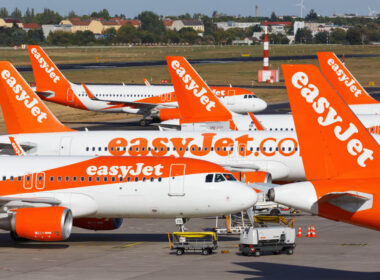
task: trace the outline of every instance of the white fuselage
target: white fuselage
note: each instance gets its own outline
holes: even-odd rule
[[[198,217],[214,216],[243,210],[252,206],[257,201],[256,193],[246,185],[237,181],[205,182],[206,173],[187,174],[183,176],[169,176],[161,178],[142,180],[135,181],[136,177],[131,174],[126,174],[121,183],[118,176],[107,176],[88,173],[86,162],[91,166],[93,157],[29,157],[1,156],[0,161],[2,167],[0,171],[0,184],[4,184],[0,197],[4,197],[57,199],[61,202],[59,205],[70,209],[75,217],[137,217],[141,218]],[[6,215],[8,210],[20,207],[19,202],[10,202],[0,208],[0,215]],[[128,157],[121,160],[115,158],[115,165],[128,165]],[[171,165],[164,166],[160,171],[164,173],[166,168],[171,170]],[[66,172],[61,174],[54,173],[54,168]],[[44,206],[39,204],[31,203],[31,207]],[[29,174],[34,174],[32,178],[27,181]],[[87,183],[92,176],[91,183]],[[144,163],[143,156],[140,161]],[[41,181],[36,179],[41,176]]]
[[[88,110],[97,111],[110,112],[142,113],[142,107],[133,108],[129,106],[123,106],[115,107],[115,104],[110,105],[108,101],[123,102],[123,101],[132,102],[152,103],[157,104],[157,109],[162,108],[166,106],[177,107],[177,103],[175,99],[176,95],[172,86],[158,86],[128,85],[87,85],[88,90],[99,100],[94,100],[90,99],[82,85],[71,84],[71,88],[77,97]],[[259,112],[265,109],[267,106],[266,102],[251,93],[249,94],[234,94],[222,91],[217,93],[220,101],[232,112],[242,114],[249,112]]]
[[[251,171],[258,170],[271,173],[273,179],[295,180],[304,178],[305,174],[298,147],[297,138],[295,132],[251,132],[229,131],[212,133],[200,132],[188,132],[132,131],[80,131],[76,132],[29,134],[12,135],[20,146],[27,145],[33,147],[25,152],[30,155],[112,155],[142,155],[181,156],[206,160],[233,169],[242,170],[246,169]],[[0,136],[0,143],[10,143],[9,136]]]
[[[294,121],[291,114],[258,114],[254,116],[259,122],[265,130],[274,131],[295,131]],[[238,130],[245,131],[253,131],[257,130],[256,126],[249,115],[233,115],[233,120]],[[362,114],[357,116],[366,128],[374,127],[380,125],[380,118],[378,115],[368,114]],[[170,125],[179,126],[179,119],[173,119],[171,120],[164,121],[160,123],[164,125]]]

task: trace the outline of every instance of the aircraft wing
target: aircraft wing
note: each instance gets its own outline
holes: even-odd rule
[[[110,105],[121,106],[119,105],[137,108],[153,109],[158,107],[161,108],[177,108],[177,105],[162,104],[148,103],[143,102],[125,101],[121,101],[107,100],[95,98],[91,100],[106,102]]]
[[[43,92],[38,91],[36,92],[38,96],[48,98],[54,96],[54,92],[46,91],[41,91]]]
[[[0,143],[0,154],[14,154],[14,148],[12,144],[10,143]],[[35,148],[35,146],[26,144],[22,144],[20,145],[23,150],[24,151],[26,152],[34,148]]]
[[[335,206],[343,209],[349,212],[355,212],[367,209],[372,207],[372,195],[358,192],[354,191],[348,191],[346,192],[332,192],[325,195],[319,198],[318,203],[329,203]]]
[[[0,196],[0,204],[5,204],[11,202],[31,203],[41,203],[54,205],[58,205],[62,202],[60,200],[50,197],[45,197],[47,198],[41,197],[36,198],[30,197],[32,198],[24,197],[12,197]]]

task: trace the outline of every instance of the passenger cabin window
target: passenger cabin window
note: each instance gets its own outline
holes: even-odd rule
[[[206,183],[210,183],[214,180],[213,179],[214,174],[207,174],[205,180]]]

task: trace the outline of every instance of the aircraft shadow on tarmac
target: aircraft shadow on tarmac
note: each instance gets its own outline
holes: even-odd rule
[[[126,243],[143,242],[155,242],[168,243],[168,237],[167,233],[147,233],[149,234],[131,233],[120,234],[118,233],[73,233],[68,240],[64,241],[52,242],[42,242],[29,240],[15,241],[11,240],[9,233],[2,233],[0,236],[0,248],[39,249],[65,249],[71,246],[70,244],[91,242],[98,242],[102,244],[108,243],[115,245],[114,243],[121,243],[128,242]],[[234,241],[238,242],[240,237],[236,236],[219,236],[219,241]]]
[[[380,272],[360,272],[336,269],[320,268],[316,267],[292,265],[285,264],[258,262],[253,261],[251,262],[236,262],[233,264],[239,265],[245,268],[244,270],[228,271],[228,272],[241,275],[246,279],[258,279],[262,278],[269,279],[340,279],[380,279]]]

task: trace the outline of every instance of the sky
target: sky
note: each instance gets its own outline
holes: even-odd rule
[[[123,13],[129,18],[133,18],[143,11],[150,10],[161,16],[177,15],[188,13],[202,13],[210,16],[216,10],[220,13],[224,13],[230,15],[255,16],[255,6],[258,5],[258,12],[259,16],[269,16],[273,10],[277,15],[300,15],[300,7],[295,5],[302,0],[189,0],[185,1],[181,0],[89,0],[0,0],[0,7],[4,7],[11,11],[17,7],[24,12],[28,8],[34,8],[35,12],[41,12],[44,8],[48,8],[58,12],[62,15],[67,15],[72,9],[78,14],[88,14],[94,11],[98,11],[104,8],[108,9],[111,15]],[[369,11],[368,7],[379,12],[380,12],[380,0],[303,0],[307,15],[310,9],[314,9],[317,13],[325,16],[329,16],[334,14],[353,13],[357,13],[360,15],[368,15]],[[303,12],[304,17],[306,12]]]

